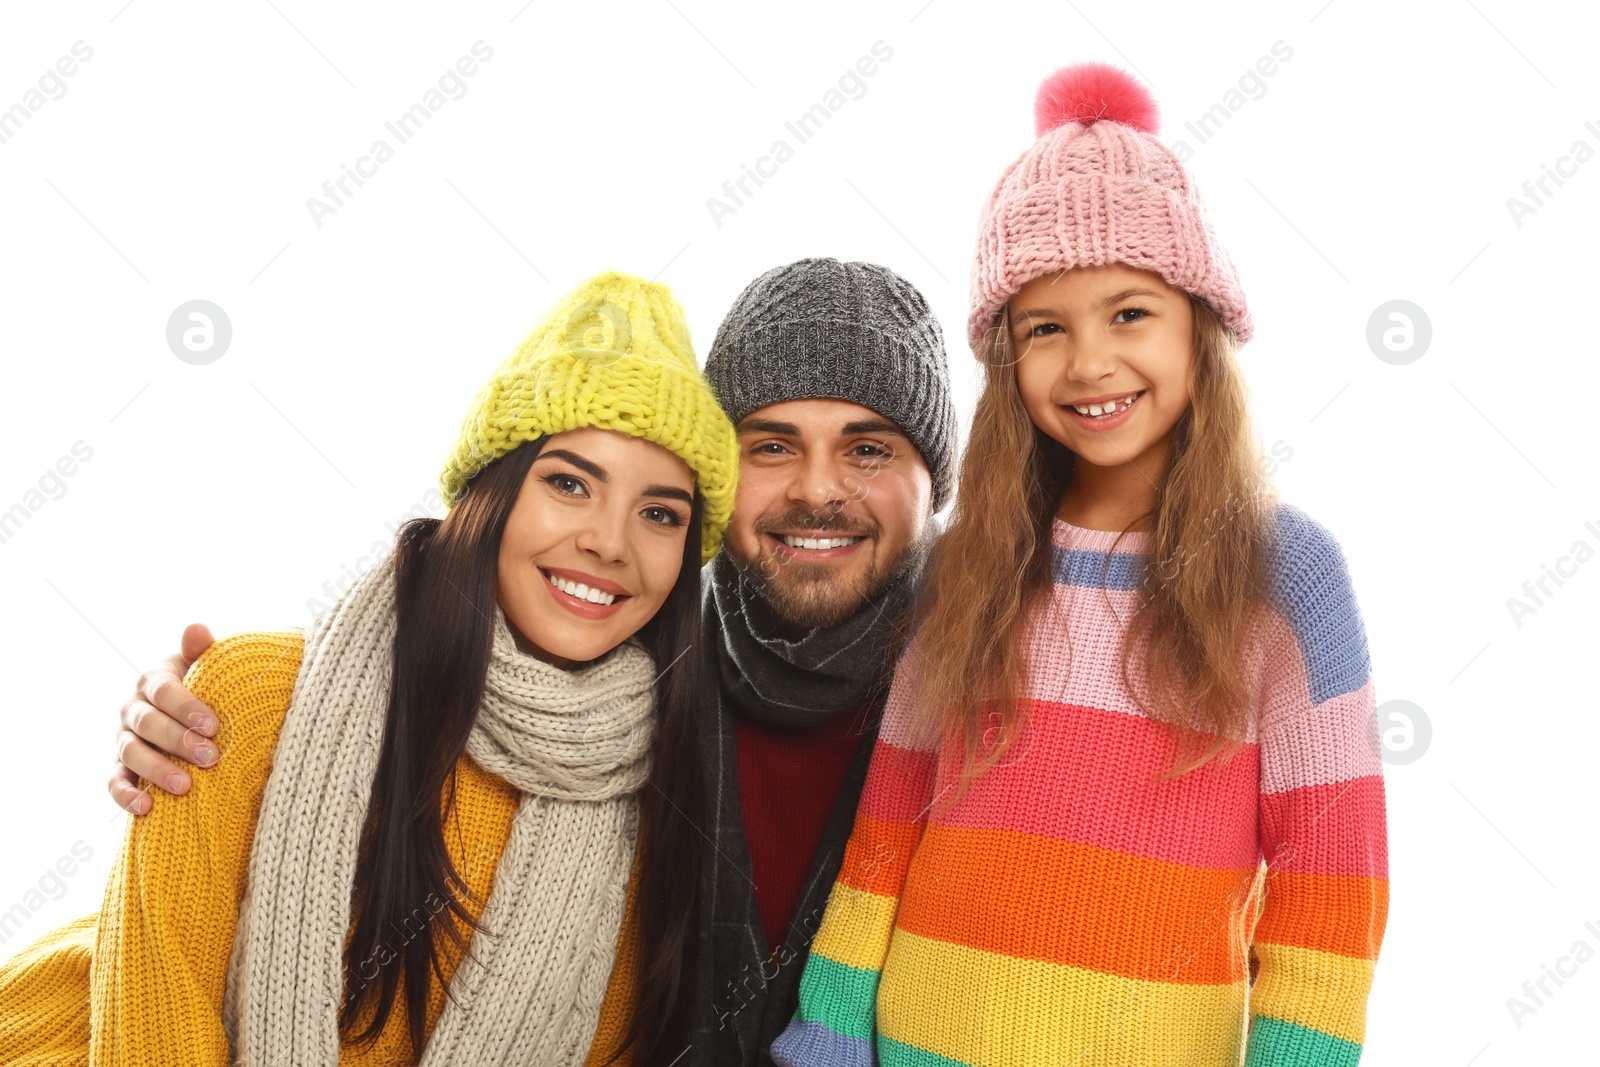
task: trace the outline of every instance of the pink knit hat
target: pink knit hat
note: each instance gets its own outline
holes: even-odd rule
[[[1206,220],[1200,196],[1173,153],[1155,137],[1159,123],[1157,105],[1147,89],[1126,72],[1104,63],[1084,63],[1059,70],[1042,84],[1035,102],[1037,140],[1002,175],[983,212],[972,275],[969,340],[975,351],[1008,300],[1025,282],[1075,267],[1119,263],[1156,272],[1171,285],[1203,299],[1229,327],[1238,343],[1246,343],[1254,330],[1234,267]]]

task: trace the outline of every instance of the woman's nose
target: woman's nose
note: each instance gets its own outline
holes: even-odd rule
[[[627,527],[628,511],[620,509],[597,509],[579,533],[576,542],[579,550],[591,553],[608,562],[620,561],[627,556]]]

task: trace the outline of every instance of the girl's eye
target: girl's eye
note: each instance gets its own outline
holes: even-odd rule
[[[587,496],[586,486],[581,480],[569,474],[559,473],[546,476],[542,479],[558,492],[570,496]]]
[[[1127,314],[1134,314],[1141,318],[1145,317],[1149,314],[1146,309],[1138,307],[1131,307],[1119,310],[1114,317],[1114,322],[1121,316]],[[1138,321],[1138,319],[1134,319],[1126,321]]]
[[[648,522],[666,526],[681,526],[685,523],[676,511],[662,506],[649,506],[642,513]]]
[[[1050,323],[1042,323],[1034,327],[1029,332],[1029,336],[1042,336],[1045,332],[1054,331],[1059,331],[1060,327],[1056,324]]]

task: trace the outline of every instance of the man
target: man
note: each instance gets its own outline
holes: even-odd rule
[[[849,836],[894,664],[935,529],[930,517],[948,501],[954,474],[955,421],[941,332],[921,293],[893,272],[872,264],[808,258],[770,271],[747,286],[717,331],[705,372],[738,432],[741,458],[737,501],[722,552],[706,567],[704,621],[712,685],[704,721],[711,846],[703,889],[695,1031],[686,1064],[770,1065],[769,1046],[796,1011],[799,978]],[[136,814],[150,810],[134,776],[184,792],[188,776],[150,745],[203,766],[217,761],[215,716],[182,687],[182,675],[212,639],[198,624],[185,631],[182,654],[141,677],[137,695],[124,709],[112,796]]]

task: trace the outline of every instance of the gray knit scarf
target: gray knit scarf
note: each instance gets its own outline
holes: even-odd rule
[[[704,882],[692,1046],[684,1067],[771,1065],[769,1046],[797,1010],[799,977],[843,855],[870,760],[897,653],[904,641],[938,527],[931,522],[925,536],[912,544],[894,580],[840,625],[814,630],[798,640],[786,637],[759,583],[741,572],[723,550],[705,570],[704,625],[711,669],[703,740],[708,768],[711,849]],[[812,729],[834,721],[861,734],[856,755],[837,795],[816,853],[809,857],[806,877],[782,946],[768,945],[755,899],[737,775],[736,718],[780,728]]]
[[[638,794],[649,774],[654,732],[652,656],[631,641],[578,671],[563,671],[518,650],[498,605],[485,694],[466,748],[471,758],[523,794],[478,931],[450,983],[450,997],[421,1057],[422,1066],[579,1064],[589,1051],[612,968],[638,829]],[[310,631],[257,824],[246,891],[229,969],[224,1019],[236,1062],[261,1067],[336,1067],[339,1054],[338,1013],[344,990],[343,946],[352,921],[353,873],[384,732],[396,627],[393,557],[374,566]]]
[[[740,570],[724,551],[711,563],[711,598],[718,622],[717,666],[723,689],[742,716],[770,727],[805,728],[819,725],[846,711],[858,709],[886,691],[910,601],[915,593],[923,554],[921,545],[912,546],[903,569],[887,586],[848,619],[836,626],[812,629],[800,638],[789,638],[756,580]]]

